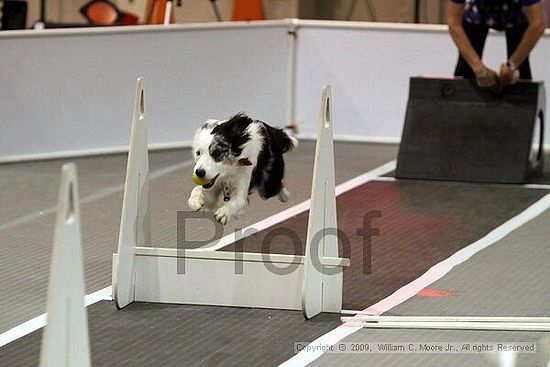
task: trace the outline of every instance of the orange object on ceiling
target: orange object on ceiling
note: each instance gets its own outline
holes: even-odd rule
[[[99,25],[107,26],[115,24],[120,15],[118,11],[109,3],[105,2],[97,2],[90,5],[87,10],[87,14],[89,19],[92,24]]]
[[[234,0],[232,16],[232,21],[243,21],[260,20],[264,20],[265,18],[263,10],[262,1],[260,0]]]
[[[167,0],[147,0],[144,20],[144,24],[164,24],[164,18]],[[173,8],[170,18],[170,23],[174,23],[175,21],[173,12]]]

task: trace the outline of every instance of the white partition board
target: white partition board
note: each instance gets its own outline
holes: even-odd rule
[[[397,139],[401,136],[408,96],[409,78],[413,76],[430,76],[445,77],[453,74],[458,54],[445,26],[375,25],[335,22],[300,21],[297,55],[296,106],[296,121],[299,125],[302,133],[313,136],[317,128],[314,123],[317,119],[318,107],[315,97],[319,88],[323,85],[330,84],[339,101],[334,107],[334,114],[338,122],[334,128],[335,137],[344,136],[383,137]],[[547,64],[550,59],[550,36],[548,32],[539,42],[531,57],[532,70],[535,79],[550,81],[550,69]],[[489,66],[496,68],[506,59],[506,48],[503,34],[491,33],[488,38],[483,57]],[[550,134],[546,134],[546,143],[550,143]],[[550,110],[550,99],[546,109]]]
[[[40,32],[23,31],[3,32],[0,36],[2,55],[0,61],[0,104],[2,131],[0,135],[0,161],[15,160],[22,158],[45,158],[61,154],[84,154],[103,151],[124,150],[127,145],[128,122],[132,116],[128,107],[132,102],[135,77],[142,76],[148,80],[148,94],[149,118],[156,122],[150,129],[150,144],[169,146],[191,140],[195,130],[206,118],[224,118],[240,111],[276,124],[284,124],[286,99],[287,31],[286,21],[255,26],[172,26],[160,30],[156,27],[121,27],[103,30],[48,30]]]
[[[130,116],[125,108],[131,101],[131,88],[136,75],[146,76],[149,84],[151,118],[159,122],[150,131],[150,144],[156,147],[174,147],[190,141],[194,130],[203,119],[221,118],[242,110],[276,125],[284,124],[293,110],[301,132],[312,137],[316,129],[317,94],[322,85],[331,84],[340,102],[334,110],[340,118],[334,132],[336,137],[345,136],[400,138],[404,117],[410,76],[451,76],[458,55],[445,26],[293,20],[236,23],[91,29],[1,32],[0,93],[3,133],[0,137],[0,162],[118,151],[125,151],[125,125]],[[530,56],[535,80],[550,81],[550,31],[546,31]],[[484,50],[488,65],[497,68],[505,58],[504,34],[492,33]],[[294,38],[287,33],[296,30],[296,53],[294,53]],[[546,108],[550,112],[550,98]],[[545,141],[550,144],[550,133]]]

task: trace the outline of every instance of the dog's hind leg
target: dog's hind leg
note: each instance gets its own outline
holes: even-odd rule
[[[277,195],[282,202],[285,197],[288,199],[288,192],[283,192],[284,187],[283,184],[283,180],[285,167],[283,158],[281,153],[277,156],[273,157],[273,159],[268,166],[263,174],[263,181],[259,187],[259,191],[260,197],[265,200]]]
[[[278,194],[277,195],[278,200],[284,203],[288,201],[289,197],[289,193],[286,187],[282,186],[282,187]]]

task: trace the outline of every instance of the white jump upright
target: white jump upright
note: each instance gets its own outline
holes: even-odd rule
[[[51,260],[47,308],[47,323],[43,331],[40,359],[40,367],[86,367],[91,365],[87,317],[84,301],[84,278],[81,243],[80,220],[76,171],[76,166],[72,163],[63,165],[59,191],[53,250]]]
[[[338,239],[335,232],[337,228],[337,221],[335,187],[335,175],[331,102],[331,91],[330,86],[324,86],[322,92],[315,156],[310,208],[306,241],[306,261],[304,267],[305,275],[303,285],[303,293],[302,308],[306,318],[310,318],[323,311],[328,312],[340,312],[342,303],[342,291],[343,275],[342,271],[338,271],[334,274],[327,273],[324,267],[317,266],[316,259],[324,257],[338,257]]]
[[[113,266],[113,295],[117,307],[122,308],[134,301],[134,266],[135,261],[134,252],[136,247],[142,247],[150,245],[151,239],[149,208],[149,179],[148,146],[148,130],[145,109],[143,78],[138,78],[136,85],[128,160],[118,246],[118,256]]]
[[[342,268],[349,265],[349,260],[338,257],[336,241],[321,240],[322,247],[321,251],[309,251],[304,255],[241,253],[195,249],[155,248],[150,246],[149,233],[147,166],[147,137],[142,80],[138,82],[125,189],[118,250],[113,259],[113,294],[117,307],[122,308],[134,301],[266,308],[300,310],[309,318],[321,312],[337,312],[341,311],[342,285]],[[336,228],[336,214],[334,198],[334,167],[332,149],[332,130],[330,126],[330,90],[324,88],[321,124],[330,127],[321,129],[317,147],[318,157],[314,171],[316,186],[325,185],[325,190],[313,189],[312,211],[322,210],[322,214],[314,214],[314,227],[310,232],[323,232],[323,224]],[[316,264],[315,271],[305,272],[306,264]],[[178,273],[178,262],[184,262],[184,271]],[[322,275],[329,272],[337,274],[328,276]],[[314,260],[310,259],[312,254],[318,257]],[[320,165],[327,166],[321,170]]]

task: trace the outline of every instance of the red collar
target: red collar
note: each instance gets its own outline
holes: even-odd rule
[[[238,160],[238,165],[243,166],[251,166],[252,164],[252,162],[247,158],[242,158]]]

